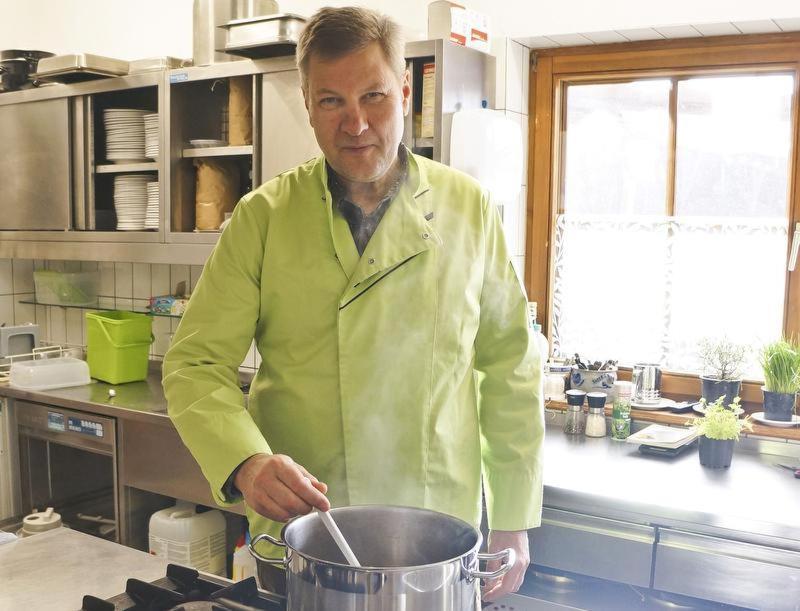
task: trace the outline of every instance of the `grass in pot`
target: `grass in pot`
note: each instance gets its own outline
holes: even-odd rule
[[[707,403],[712,404],[721,397],[731,400],[740,394],[742,378],[742,368],[748,353],[748,346],[736,343],[725,337],[721,338],[706,338],[700,341],[698,354],[703,367],[703,373],[700,377],[701,383],[701,396]]]
[[[762,389],[764,400],[764,418],[777,421],[791,421],[795,409],[796,395],[800,388],[800,347],[797,342],[784,339],[765,345],[760,354],[760,362],[764,373],[765,383]]]
[[[728,468],[732,461],[734,446],[743,430],[753,430],[749,415],[741,419],[737,416],[740,400],[738,396],[731,403],[725,405],[723,396],[710,404],[701,399],[704,409],[703,417],[693,419],[686,424],[695,428],[699,436],[699,458],[701,465],[711,468]]]

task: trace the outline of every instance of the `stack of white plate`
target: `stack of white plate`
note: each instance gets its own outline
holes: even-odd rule
[[[147,185],[153,179],[152,175],[144,174],[123,174],[114,177],[114,203],[117,219],[117,230],[129,231],[144,230],[148,200]]]
[[[157,159],[159,151],[158,126],[158,113],[144,114],[145,146],[145,157],[152,159]]]
[[[106,133],[106,157],[109,161],[120,162],[130,162],[141,161],[145,159],[145,138],[144,117],[149,111],[134,109],[104,109],[104,121]]]
[[[147,183],[146,187],[147,191],[147,202],[144,226],[145,229],[158,229],[159,223],[159,183],[156,181],[152,181]]]

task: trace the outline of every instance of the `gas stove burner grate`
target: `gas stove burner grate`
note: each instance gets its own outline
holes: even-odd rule
[[[196,570],[178,565],[169,564],[167,568],[167,577],[152,583],[132,578],[127,581],[125,593],[111,599],[103,600],[93,596],[84,596],[81,611],[198,611],[204,610],[217,611],[252,611],[283,608],[265,600],[259,592],[255,578],[252,577],[230,585],[217,583],[201,576]]]

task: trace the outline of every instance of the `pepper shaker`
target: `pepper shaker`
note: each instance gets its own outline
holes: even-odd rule
[[[583,405],[586,395],[584,391],[572,389],[566,392],[568,408],[563,430],[565,434],[583,434],[584,430],[583,411]]]

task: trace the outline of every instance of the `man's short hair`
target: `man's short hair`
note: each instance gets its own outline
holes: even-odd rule
[[[339,8],[325,7],[316,12],[308,21],[297,44],[296,57],[303,89],[307,89],[308,64],[312,55],[325,60],[334,60],[353,52],[359,51],[376,41],[380,46],[390,66],[401,78],[406,68],[404,40],[401,28],[394,20],[373,10],[360,7],[345,7]]]

